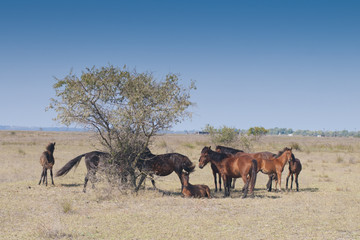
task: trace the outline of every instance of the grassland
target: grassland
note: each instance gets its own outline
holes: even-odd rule
[[[180,184],[176,174],[156,178],[157,185],[162,191],[152,190],[150,181],[146,181],[146,189],[136,194],[129,192],[122,192],[105,182],[99,183],[95,189],[89,188],[86,194],[81,191],[86,169],[82,161],[77,170],[61,178],[55,178],[55,186],[37,186],[41,172],[39,158],[48,142],[56,140],[54,171],[58,170],[69,160],[83,153],[101,148],[90,133],[77,133],[0,131],[0,239],[236,239],[360,239],[360,186],[360,139],[344,138],[287,137],[283,136],[265,137],[254,146],[254,151],[268,151],[277,152],[287,145],[299,148],[293,152],[302,162],[303,168],[299,178],[300,192],[267,193],[265,189],[267,177],[259,172],[254,199],[241,199],[240,190],[243,184],[238,180],[236,189],[229,198],[223,198],[223,193],[213,193],[213,199],[185,199],[180,196]],[[156,138],[151,147],[153,153],[178,152],[188,156],[195,164],[198,160],[202,146],[211,145],[207,136],[187,135],[164,135]],[[190,182],[194,184],[207,184],[213,192],[214,186],[210,167],[206,166],[190,175]],[[286,166],[282,178],[283,188],[288,170]]]

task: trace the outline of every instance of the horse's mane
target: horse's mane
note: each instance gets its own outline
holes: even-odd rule
[[[219,145],[217,147],[216,145],[216,150],[218,150],[218,149],[223,152],[226,153],[235,154],[239,152],[243,152],[244,151],[232,148]]]
[[[291,149],[287,147],[286,146],[283,150],[278,152],[279,153],[275,155],[274,158],[277,158],[281,156],[285,151],[290,150],[291,150]]]
[[[52,153],[54,152],[55,146],[54,148],[55,144],[56,143],[49,143],[46,148],[46,150]]]
[[[217,162],[221,162],[221,160],[228,157],[228,155],[224,153],[221,153],[214,151],[209,147],[204,147],[201,153],[208,152],[208,154],[212,155],[215,158],[212,158],[213,160]]]

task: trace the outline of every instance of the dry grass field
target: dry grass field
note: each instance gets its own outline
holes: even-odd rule
[[[214,185],[210,165],[201,170],[196,166],[196,171],[190,175],[190,182],[194,184],[207,184],[212,190],[213,199],[183,199],[180,194],[180,183],[175,173],[165,177],[156,177],[157,187],[163,191],[152,190],[150,181],[146,181],[146,190],[142,190],[137,194],[129,192],[122,192],[116,188],[112,188],[104,181],[92,189],[91,184],[86,195],[82,191],[86,169],[83,159],[76,170],[61,178],[54,178],[55,186],[37,185],[42,169],[38,160],[48,142],[56,141],[54,171],[58,170],[69,160],[83,153],[101,148],[89,133],[79,133],[0,131],[0,239],[251,239],[360,239],[360,139],[350,138],[330,138],[267,136],[254,146],[254,151],[266,151],[277,152],[287,146],[298,146],[301,150],[294,150],[294,155],[302,161],[303,169],[299,178],[300,192],[266,192],[265,187],[267,176],[261,173],[258,174],[254,198],[242,199],[240,190],[244,183],[238,179],[236,188],[229,198],[223,198],[223,193],[213,193]],[[188,135],[164,135],[156,138],[151,147],[154,153],[178,152],[188,156],[197,165],[202,147],[210,144],[208,136]],[[283,190],[288,170],[287,165],[282,176]]]

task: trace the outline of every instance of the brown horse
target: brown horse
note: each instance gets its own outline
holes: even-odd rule
[[[261,163],[262,159],[273,159],[274,155],[275,156],[277,155],[270,152],[265,152],[249,153],[245,153],[241,150],[236,149],[228,147],[221,146],[217,146],[216,149],[217,152],[228,154],[237,154],[241,155],[242,154],[246,154],[252,157],[257,160],[258,164],[258,167],[257,172],[261,171],[260,170]],[[270,186],[271,189],[271,183],[272,179],[270,174],[269,176],[269,180],[267,184],[267,185],[268,190]],[[234,177],[232,184],[232,188],[235,188],[235,184],[236,180]]]
[[[264,158],[258,161],[260,164],[260,168],[257,168],[263,173],[270,175],[276,174],[276,178],[275,180],[276,182],[275,189],[277,189],[277,185],[279,182],[279,189],[277,190],[281,191],[281,175],[283,171],[284,167],[288,161],[292,159],[292,149],[286,147],[270,160]]]
[[[200,198],[205,197],[211,198],[210,189],[207,185],[193,185],[189,183],[189,173],[187,172],[183,172],[182,175],[182,180],[183,186],[182,193],[184,197],[196,197]]]
[[[295,176],[296,190],[299,191],[298,177],[302,169],[302,166],[300,160],[293,155],[292,159],[289,162],[289,171],[288,175],[286,179],[286,190],[288,190],[288,181],[291,174],[291,185],[290,189],[292,189],[293,183],[293,176],[295,173]]]
[[[145,159],[139,160],[137,165],[138,169],[142,172],[142,176],[136,190],[140,187],[142,183],[145,179],[148,174],[151,178],[151,181],[155,189],[156,188],[154,178],[153,180],[153,175],[164,176],[170,175],[174,171],[179,177],[182,189],[183,189],[182,175],[183,171],[190,173],[194,171],[195,166],[188,157],[178,153],[172,153],[156,155],[152,154],[149,149]]]
[[[277,155],[270,152],[265,151],[265,152],[247,153],[237,153],[240,155],[244,154],[250,156],[255,159],[256,159],[257,163],[258,163],[258,167],[257,172],[261,171],[261,167],[263,159],[264,160],[268,160],[275,159],[273,158]],[[269,174],[269,179],[267,185],[266,185],[268,190],[271,191],[271,187],[272,179],[276,179],[276,174]],[[235,184],[234,182],[233,184]]]
[[[47,171],[49,168],[52,182],[52,185],[54,185],[52,168],[55,162],[54,156],[53,155],[55,148],[55,142],[53,143],[49,143],[46,148],[46,152],[45,150],[40,157],[40,163],[43,168],[40,180],[38,184],[40,185],[41,181],[45,182],[47,187]]]
[[[218,152],[228,154],[232,154],[232,155],[244,151],[228,147],[218,145],[215,150]],[[213,173],[215,186],[215,192],[217,192],[217,176],[218,174],[219,184],[219,191],[222,191],[221,186],[221,176],[218,169],[215,167],[217,166],[212,163],[211,164],[211,168]],[[233,179],[233,183],[231,187],[234,188],[235,188],[235,183],[236,179]],[[230,179],[229,181],[231,181]]]
[[[225,197],[230,195],[230,183],[229,178],[237,178],[242,177],[243,181],[246,182],[244,190],[243,198],[247,197],[248,187],[250,183],[251,185],[249,193],[252,197],[254,194],[253,190],[256,182],[257,166],[257,161],[249,156],[245,155],[244,156],[234,155],[228,155],[223,153],[219,153],[211,150],[211,147],[204,147],[201,152],[201,155],[199,161],[199,166],[201,169],[209,162],[215,164],[221,175],[223,179]],[[250,178],[246,178],[249,174]]]

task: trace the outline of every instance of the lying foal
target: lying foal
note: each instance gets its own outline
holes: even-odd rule
[[[181,176],[183,185],[183,188],[182,193],[184,197],[199,197],[197,198],[206,197],[211,198],[210,191],[209,187],[206,185],[193,185],[189,183],[189,173],[185,172],[183,172]]]

